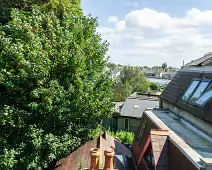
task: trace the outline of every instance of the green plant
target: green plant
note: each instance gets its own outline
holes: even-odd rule
[[[131,132],[123,131],[116,131],[116,132],[109,129],[106,130],[104,127],[100,126],[97,127],[97,128],[92,131],[89,135],[90,139],[94,139],[98,137],[102,131],[102,133],[105,131],[110,135],[115,138],[116,137],[118,137],[123,143],[132,144],[135,134]]]
[[[114,169],[118,168],[117,167],[116,163],[114,163]]]
[[[93,129],[89,134],[88,133],[89,139],[94,139],[98,137],[103,130],[104,130],[102,126],[98,125],[97,128]]]
[[[156,90],[160,91],[160,87],[157,83],[153,82],[150,82],[150,89],[153,91],[158,91]]]
[[[128,144],[132,144],[135,134],[131,132],[121,131],[114,132],[114,131],[107,130],[107,134],[108,133],[115,138],[116,137],[117,137],[124,143]]]
[[[78,170],[83,170],[83,161],[81,159],[79,163],[78,161]]]
[[[99,163],[99,169],[102,170],[104,169],[104,163]]]
[[[102,41],[101,36],[95,32],[98,24],[95,18],[83,15],[80,5],[69,3],[69,0],[53,0],[42,6],[35,6],[29,11],[15,10],[13,9],[11,21],[6,26],[0,25],[0,124],[1,128],[0,133],[0,169],[4,170],[23,169],[35,169],[39,167],[45,168],[54,161],[66,156],[77,147],[89,139],[88,135],[98,124],[100,120],[110,116],[114,107],[112,103],[112,85],[109,74],[105,73],[104,70],[107,61],[105,56],[108,48],[107,42]]]
[[[165,71],[167,68],[167,63],[162,63],[162,67]]]

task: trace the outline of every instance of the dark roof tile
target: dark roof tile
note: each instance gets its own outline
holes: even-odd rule
[[[212,109],[212,102],[208,102],[207,108],[203,109],[199,107],[186,103],[184,103],[180,100],[182,96],[187,90],[193,80],[198,78],[201,79],[203,78],[212,80],[212,75],[211,66],[206,66],[204,67],[198,67],[184,68],[177,72],[177,73],[173,79],[168,85],[164,91],[159,97],[160,98],[190,113],[210,123],[212,123],[212,116],[210,113]]]

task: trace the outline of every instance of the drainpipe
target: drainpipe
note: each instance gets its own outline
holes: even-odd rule
[[[99,164],[100,150],[99,148],[91,148],[90,152],[91,160],[90,170],[99,170]]]
[[[104,170],[114,170],[114,164],[113,166],[114,159],[113,159],[115,155],[114,150],[113,148],[108,148],[104,151],[105,159],[105,165]]]

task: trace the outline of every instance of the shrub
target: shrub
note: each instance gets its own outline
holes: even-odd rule
[[[101,132],[105,131],[110,135],[115,138],[116,137],[117,137],[124,143],[128,144],[132,144],[135,134],[131,132],[123,131],[112,131],[109,129],[105,130],[105,128],[101,126],[98,126],[97,128],[92,131],[89,135],[90,139],[94,139],[98,137],[99,136]]]
[[[160,90],[160,86],[156,83],[154,82],[150,82],[150,88],[153,92],[154,91]]]
[[[116,137],[117,137],[124,143],[128,144],[132,144],[135,134],[131,132],[121,131],[114,132],[114,131],[107,130],[108,133],[115,138]]]

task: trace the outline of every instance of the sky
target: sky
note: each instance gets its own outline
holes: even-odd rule
[[[181,68],[183,61],[187,63],[198,58],[203,56],[206,52],[212,52],[212,0],[82,0],[82,7],[85,15],[91,14],[94,17],[98,17],[99,26],[98,26],[97,30],[102,36],[103,40],[107,40],[110,44],[108,54],[110,57],[109,61],[114,63],[123,65],[146,66],[159,66],[165,62],[170,66]]]

